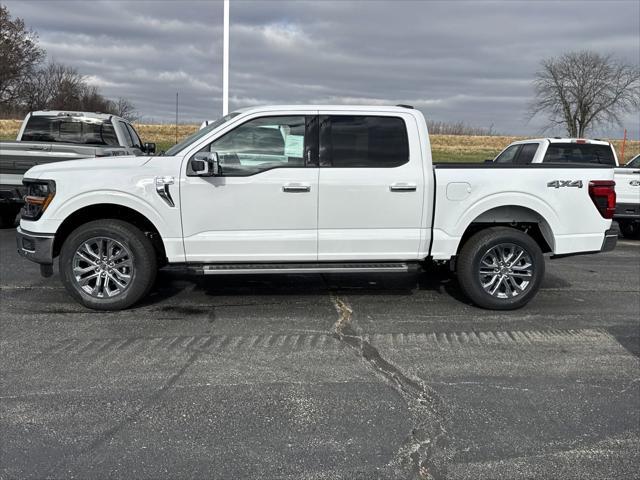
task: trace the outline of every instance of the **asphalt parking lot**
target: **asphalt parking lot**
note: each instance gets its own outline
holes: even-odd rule
[[[222,479],[525,478],[637,478],[640,457],[640,242],[622,240],[615,252],[550,261],[544,286],[535,300],[521,311],[502,313],[480,310],[465,303],[451,278],[441,271],[411,275],[320,275],[205,278],[162,272],[156,290],[146,303],[123,313],[96,313],[85,309],[69,299],[56,277],[41,279],[37,266],[20,259],[14,249],[14,230],[0,230],[0,478],[218,478]]]

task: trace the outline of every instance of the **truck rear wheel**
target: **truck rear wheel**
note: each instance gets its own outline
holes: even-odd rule
[[[108,219],[89,222],[75,229],[65,241],[60,252],[59,265],[62,281],[70,295],[87,307],[98,310],[118,310],[128,308],[146,295],[154,283],[157,271],[157,261],[153,245],[140,229],[126,222]]]
[[[528,303],[538,291],[544,275],[544,257],[538,244],[528,235],[516,229],[505,227],[491,227],[474,234],[464,245],[457,260],[457,273],[460,286],[473,303],[483,308],[499,310],[517,309]]]

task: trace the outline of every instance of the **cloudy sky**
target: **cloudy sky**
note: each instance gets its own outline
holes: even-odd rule
[[[336,103],[413,104],[431,119],[451,122],[460,121],[506,134],[540,134],[543,118],[528,122],[525,115],[532,96],[531,80],[541,59],[567,51],[586,48],[615,55],[633,64],[640,64],[640,1],[571,0],[543,1],[329,1],[231,0],[231,27],[230,108],[267,103]],[[159,0],[111,1],[2,0],[14,16],[19,16],[37,32],[51,60],[73,65],[109,97],[129,97],[147,120],[170,121],[174,118],[175,92],[180,92],[181,118],[186,121],[216,118],[221,115],[222,57],[222,0]],[[640,133],[638,114],[629,116],[624,123],[636,139]],[[619,135],[619,127],[592,132],[601,135]]]

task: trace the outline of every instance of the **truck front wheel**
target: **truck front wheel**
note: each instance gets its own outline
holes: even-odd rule
[[[60,252],[59,265],[62,281],[70,295],[87,307],[98,310],[118,310],[130,307],[146,295],[152,286],[157,272],[157,261],[153,245],[143,232],[136,227],[124,221],[107,219],[89,222],[76,228],[65,241]]]
[[[474,304],[483,308],[499,310],[508,310],[520,308],[526,304],[535,296],[543,279],[545,266],[542,252],[538,244],[528,235],[514,228],[502,227],[491,227],[478,232],[468,239],[460,252],[457,263],[458,281],[463,291]]]

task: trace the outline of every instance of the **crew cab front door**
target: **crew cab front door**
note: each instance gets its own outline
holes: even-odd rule
[[[421,228],[425,185],[419,135],[412,116],[388,113],[357,115],[351,113],[320,111],[320,189],[318,219],[318,260],[323,261],[384,260],[414,260],[418,258],[421,238],[431,233],[427,228]]]
[[[205,151],[217,152],[220,161],[221,175],[213,177],[193,177],[188,160],[180,189],[184,245],[187,262],[250,262],[317,261],[317,218],[318,196],[317,137],[317,112],[296,112],[275,116],[254,116],[205,147]]]

